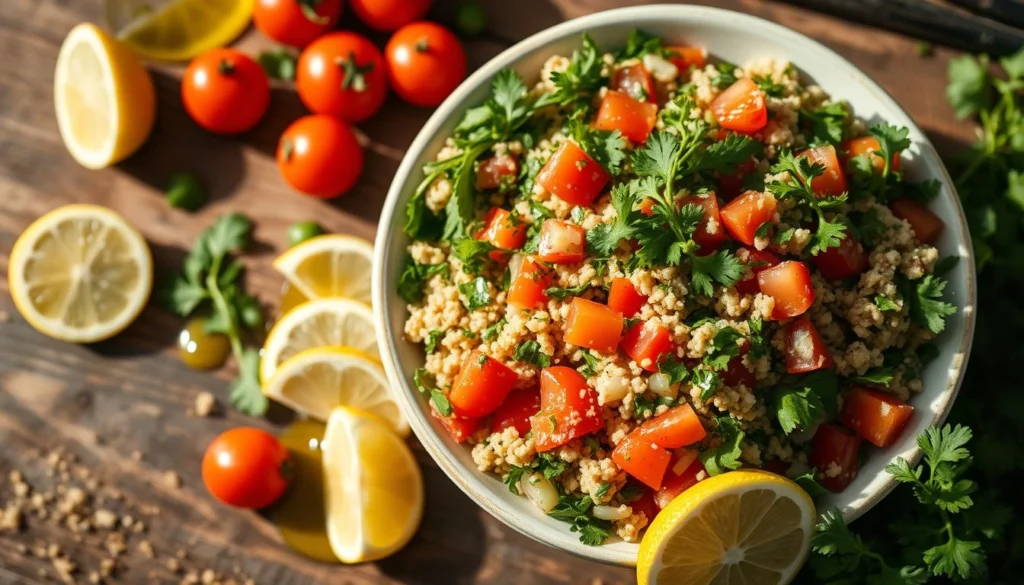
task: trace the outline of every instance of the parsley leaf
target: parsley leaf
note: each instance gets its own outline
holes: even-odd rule
[[[543,95],[537,103],[537,108],[555,104],[565,111],[580,112],[581,117],[586,117],[586,113],[591,109],[594,95],[605,82],[601,74],[604,65],[601,52],[588,34],[584,33],[582,37],[582,47],[574,51],[569,65],[564,72],[552,72],[550,80],[555,87],[555,91]]]
[[[259,377],[260,361],[260,353],[258,349],[252,348],[245,348],[240,355],[235,355],[238,363],[239,375],[230,385],[230,400],[234,407],[242,413],[251,416],[262,416],[266,411],[269,405],[266,397],[263,393]]]
[[[650,53],[662,55],[666,52],[662,38],[657,36],[652,35],[640,29],[632,29],[629,34],[625,46],[614,53],[616,62],[622,61],[635,58],[641,58],[645,55]]]
[[[708,345],[708,349],[703,361],[707,365],[714,371],[721,371],[728,368],[730,360],[739,354],[739,346],[738,342],[745,337],[737,330],[731,327],[723,327],[718,329]]]
[[[952,535],[946,543],[930,548],[924,552],[924,560],[928,565],[930,570],[937,575],[965,579],[972,576],[983,575],[988,571],[985,562],[986,557],[980,543],[976,541],[963,541]]]
[[[601,130],[592,128],[587,124],[577,119],[571,119],[568,125],[570,133],[578,145],[596,162],[614,176],[618,176],[622,171],[622,166],[626,158],[624,150],[626,146],[626,141],[618,130]]]
[[[764,320],[759,317],[753,317],[748,320],[748,325],[750,332],[750,348],[749,352],[751,357],[756,359],[766,355],[770,355],[772,348],[770,341],[766,335],[764,327],[765,327]]]
[[[434,386],[434,381],[425,368],[419,368],[414,373],[413,380],[415,386],[419,392],[429,399],[440,415],[447,417],[453,416],[453,408],[446,395]]]
[[[444,332],[439,330],[431,330],[428,334],[427,338],[425,341],[425,350],[427,354],[434,353],[437,349],[439,344],[444,335]]]
[[[631,224],[635,221],[636,215],[634,208],[638,201],[638,183],[618,183],[611,189],[610,201],[616,215],[612,223],[599,225],[587,232],[586,237],[589,244],[596,252],[602,255],[610,255],[616,250],[621,242],[632,237],[633,229]]]
[[[658,366],[659,372],[665,374],[669,377],[669,385],[673,385],[678,384],[688,379],[690,375],[690,370],[684,362],[673,353],[659,361]]]
[[[283,48],[278,48],[277,50],[265,51],[259,53],[257,60],[269,77],[286,81],[291,81],[295,79],[297,58],[288,50]]]
[[[583,350],[582,353],[584,364],[576,369],[585,377],[594,377],[597,373],[597,367],[600,362],[599,358],[595,356],[588,350]]]
[[[553,479],[561,476],[568,468],[568,464],[556,455],[550,452],[539,453],[537,457],[534,461],[534,468],[541,472],[546,479]]]
[[[482,271],[484,262],[489,258],[488,254],[497,248],[485,240],[478,240],[474,238],[462,237],[457,237],[452,242],[451,253],[463,263],[463,267],[466,272],[473,274],[478,273]]]
[[[481,334],[482,340],[487,342],[495,340],[507,322],[505,318],[501,318],[500,320],[489,326],[484,329]]]
[[[487,306],[492,302],[489,285],[487,281],[482,277],[477,277],[474,279],[458,286],[459,293],[465,297],[465,305],[470,311]]]
[[[913,322],[936,334],[941,333],[945,327],[945,318],[958,312],[956,306],[941,300],[946,285],[946,281],[933,275],[928,275],[921,279],[913,281],[897,275],[897,285],[904,299],[909,305],[909,313]]]
[[[977,58],[967,55],[950,60],[948,70],[949,83],[946,92],[947,99],[953,107],[958,118],[964,119],[990,106],[989,89],[988,57],[983,55]]]
[[[833,370],[818,370],[806,375],[784,379],[772,392],[772,409],[783,432],[788,435],[797,429],[809,429],[826,413],[832,413],[836,410],[837,378]]]
[[[610,490],[613,486],[612,484],[607,482],[602,482],[594,494],[599,500],[604,500]]]
[[[823,144],[829,144],[838,147],[843,140],[845,124],[850,115],[843,103],[835,102],[813,111],[802,110],[799,112],[802,125],[809,128],[811,139],[808,141],[811,147]]]
[[[740,422],[730,417],[715,417],[716,427],[714,433],[723,440],[719,446],[701,452],[699,457],[707,472],[711,477],[729,470],[734,470],[740,468],[741,443],[745,435],[744,431],[740,428]]]
[[[540,368],[545,368],[551,365],[551,357],[543,353],[539,343],[534,339],[528,339],[516,347],[513,357],[513,359],[530,363]]]
[[[773,80],[770,75],[754,75],[751,79],[762,92],[771,97],[781,97],[784,95],[785,89],[782,85]]]
[[[816,163],[812,164],[807,157],[797,157],[788,152],[784,152],[780,155],[777,163],[771,167],[773,173],[788,172],[792,178],[790,181],[773,181],[766,184],[766,188],[778,198],[792,197],[815,213],[817,217],[817,228],[811,239],[809,251],[812,256],[817,255],[829,248],[838,247],[845,236],[847,226],[839,216],[831,220],[827,219],[824,213],[826,209],[837,207],[846,202],[846,195],[819,197],[810,188],[811,181],[824,172],[824,167]]]
[[[422,300],[425,281],[430,277],[437,274],[447,274],[448,264],[425,265],[414,262],[410,256],[407,260],[397,286],[399,295],[406,303],[415,304]]]
[[[700,400],[707,402],[717,391],[721,383],[720,377],[714,370],[703,368],[696,368],[691,373],[691,383],[701,390],[700,395]]]
[[[638,420],[643,420],[649,418],[653,415],[656,405],[654,399],[640,394],[634,396],[633,403],[634,418]]]
[[[875,296],[874,301],[875,306],[881,311],[885,312],[888,311],[899,311],[900,309],[898,304],[890,298],[882,296]]]
[[[592,284],[588,282],[574,287],[548,287],[545,291],[545,295],[556,300],[563,300],[569,297],[579,296],[588,289],[592,288]]]
[[[611,522],[595,518],[588,513],[592,507],[593,503],[589,495],[582,496],[564,495],[559,498],[558,504],[547,514],[553,518],[570,524],[570,531],[579,533],[581,542],[589,546],[596,546],[601,544],[610,536]]]
[[[811,498],[816,498],[827,495],[828,491],[822,486],[818,482],[816,478],[816,469],[811,469],[796,477],[792,478],[794,482],[798,484]]]
[[[521,495],[519,484],[524,474],[532,472],[532,468],[513,465],[510,464],[508,473],[503,479],[503,483],[508,486],[509,491],[515,495]]]
[[[868,370],[863,376],[855,376],[848,378],[851,382],[882,386],[888,386],[894,380],[893,368],[884,366]]]

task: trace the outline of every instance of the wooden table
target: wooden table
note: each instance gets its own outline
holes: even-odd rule
[[[353,585],[395,583],[629,583],[633,571],[602,566],[554,551],[512,531],[477,508],[447,478],[417,444],[414,448],[425,473],[428,506],[421,530],[406,550],[383,562],[355,567],[328,566],[306,561],[283,548],[273,526],[256,514],[215,504],[202,487],[199,465],[205,445],[223,430],[243,424],[274,428],[274,423],[230,413],[210,419],[188,416],[197,394],[208,390],[224,401],[229,370],[212,376],[187,370],[175,357],[174,341],[181,322],[153,302],[126,332],[107,342],[85,347],[56,342],[36,333],[19,317],[6,293],[0,299],[0,505],[12,493],[8,472],[18,469],[39,493],[54,489],[64,464],[45,460],[55,450],[76,456],[80,464],[70,466],[71,482],[83,468],[108,487],[96,505],[144,520],[146,532],[131,535],[110,583],[178,583],[186,573],[172,571],[178,549],[188,551],[183,570],[211,569],[228,577],[240,572],[262,584],[283,585],[317,582]],[[59,45],[74,23],[101,20],[100,0],[3,0],[0,10],[0,249],[0,269],[6,274],[7,257],[18,234],[44,212],[70,202],[91,202],[113,207],[143,231],[155,254],[157,278],[174,273],[197,234],[223,212],[241,209],[256,221],[257,250],[248,256],[250,289],[272,308],[281,284],[269,263],[285,245],[285,228],[294,221],[316,217],[330,230],[371,237],[387,187],[403,153],[429,113],[389,97],[382,114],[359,127],[367,146],[366,171],[358,186],[341,201],[326,203],[291,193],[279,176],[272,155],[280,132],[304,111],[293,91],[283,84],[274,90],[269,116],[254,130],[236,139],[205,134],[185,116],[179,97],[181,67],[163,66],[153,69],[159,99],[157,127],[141,151],[116,168],[95,172],[78,167],[61,145],[52,104],[52,73]],[[903,105],[944,150],[972,138],[969,126],[955,121],[944,97],[946,63],[952,53],[940,48],[932,59],[918,58],[913,40],[847,23],[789,6],[751,0],[704,2],[756,14],[820,39],[872,75]],[[0,534],[0,583],[36,583],[55,579],[54,561],[33,555],[35,545],[54,543],[79,566],[79,583],[106,558],[102,535],[78,534],[30,515],[24,531]],[[568,18],[633,2],[610,0],[488,0],[489,30],[466,46],[473,65],[478,65],[519,39]],[[213,201],[196,215],[169,209],[161,193],[170,174],[180,170],[196,172],[209,187]],[[270,44],[251,30],[238,44],[253,52]],[[452,2],[439,2],[431,17],[450,22]],[[180,488],[164,475],[172,469],[180,476]],[[124,493],[124,502],[111,499],[111,487]],[[342,26],[359,27],[347,17]]]

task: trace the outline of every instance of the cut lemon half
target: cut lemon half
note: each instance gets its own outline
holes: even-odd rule
[[[766,472],[741,470],[712,477],[699,482],[676,498],[656,516],[641,542],[637,568],[638,585],[784,585],[791,581],[807,558],[816,514],[812,500],[796,483],[784,477]]]
[[[156,104],[153,83],[146,69],[129,48],[116,41],[93,24],[83,23],[72,29],[64,40],[58,55],[54,79],[54,100],[59,130],[64,144],[76,161],[89,169],[99,169],[120,161],[136,151],[148,136],[153,126]]]
[[[105,5],[108,24],[117,32],[117,36],[145,58],[166,61],[186,61],[205,51],[226,45],[240,35],[248,26],[255,0],[167,0],[153,9],[153,1],[125,0],[108,0]]]
[[[45,335],[70,342],[89,343],[109,338],[127,327],[140,314],[146,303],[152,287],[152,261],[150,251],[143,237],[119,215],[110,209],[93,205],[67,205],[50,212],[31,224],[16,241],[10,256],[8,274],[10,290],[16,308],[33,327]]]
[[[409,427],[392,397],[388,380],[379,362],[359,350],[346,347],[323,347],[306,350],[284,362],[273,377],[264,386],[264,393],[269,397],[313,418],[326,421],[336,407],[345,406],[369,412],[388,424],[392,430],[402,436],[408,435]]]
[[[379,362],[379,356],[372,312],[367,305],[349,299],[327,298],[303,303],[285,314],[271,329],[264,344],[260,366],[261,380],[265,383],[271,379],[279,366],[293,356],[307,349],[328,346],[348,346],[365,353]]]
[[[389,556],[403,547],[414,535],[422,518],[424,499],[422,476],[412,452],[401,438],[374,416],[348,408],[338,408],[331,414],[321,447],[323,454],[328,537],[334,554],[345,563],[356,563],[376,560]]]
[[[353,236],[330,234],[315,237],[285,252],[274,261],[273,266],[280,273],[307,298],[314,299],[333,297],[343,297],[371,304],[371,283],[373,247],[370,242]]]

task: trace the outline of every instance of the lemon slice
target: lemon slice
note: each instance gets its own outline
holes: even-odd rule
[[[84,23],[73,28],[66,37],[59,52],[54,77],[54,102],[60,134],[66,147],[77,162],[90,169],[99,169],[124,159],[140,147],[152,129],[156,106],[154,86],[146,69],[129,48],[111,38],[95,25]]]
[[[152,1],[142,2],[138,0],[112,0],[107,2],[107,20],[120,39],[145,58],[166,61],[186,61],[205,51],[227,45],[247,28],[251,17],[254,0],[169,0],[154,9]]]
[[[273,266],[280,273],[307,298],[316,299],[331,297],[343,297],[370,304],[371,300],[371,283],[373,247],[370,242],[353,236],[330,234],[315,237],[285,252],[274,261]]]
[[[313,418],[326,421],[335,408],[341,406],[355,408],[371,413],[389,424],[394,431],[403,436],[408,435],[409,427],[391,396],[389,383],[381,365],[366,354],[355,349],[346,347],[324,347],[306,350],[286,361],[264,387],[264,393],[269,397]]]
[[[143,237],[118,214],[107,208],[91,205],[67,205],[50,212],[31,224],[15,242],[9,261],[8,276],[11,295],[18,310],[33,327],[45,335],[70,342],[89,343],[109,338],[122,330],[135,320],[145,306],[152,287],[152,261],[150,251]]]
[[[338,408],[331,414],[321,446],[324,464],[328,537],[334,554],[345,563],[356,563],[381,559],[399,550],[412,538],[422,519],[424,496],[422,476],[412,452],[402,439],[372,415],[348,408]]]
[[[374,360],[380,361],[372,312],[368,306],[352,300],[339,298],[327,298],[303,303],[285,314],[274,326],[269,333],[264,344],[260,366],[261,381],[268,382],[282,362],[307,349],[328,346],[348,346],[372,356]]]
[[[699,482],[676,498],[655,518],[641,542],[637,568],[638,585],[784,585],[792,580],[807,558],[816,514],[812,500],[798,485],[786,478],[766,472],[741,470],[718,475]]]

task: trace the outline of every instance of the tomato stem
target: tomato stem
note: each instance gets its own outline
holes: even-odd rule
[[[330,18],[324,15],[319,15],[314,8],[324,0],[298,0],[298,5],[304,17],[315,24],[322,25],[329,24]]]
[[[365,74],[370,72],[374,69],[374,65],[371,61],[363,65],[358,64],[354,51],[350,51],[348,58],[336,58],[335,63],[343,72],[342,89],[346,91],[353,90],[360,93],[367,90],[368,85],[365,78]]]
[[[287,136],[282,136],[281,140],[281,144],[283,151],[283,155],[285,162],[290,162],[295,148],[294,142]]]
[[[234,64],[225,58],[220,60],[217,67],[218,71],[221,75],[233,75],[236,68]]]
[[[428,52],[429,48],[429,42],[427,37],[423,37],[418,39],[416,43],[415,48],[418,53],[424,53]]]

